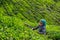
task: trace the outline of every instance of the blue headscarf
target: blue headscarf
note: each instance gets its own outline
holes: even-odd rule
[[[46,20],[44,19],[42,19],[39,21],[43,23],[43,26],[46,26]]]

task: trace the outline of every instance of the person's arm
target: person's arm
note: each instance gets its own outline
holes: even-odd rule
[[[35,30],[39,28],[39,26],[36,27],[31,29],[34,30]]]

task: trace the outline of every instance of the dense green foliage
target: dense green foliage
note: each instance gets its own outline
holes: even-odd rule
[[[60,40],[60,26],[56,26],[59,25],[60,25],[60,0],[0,0],[0,40]],[[24,25],[24,23],[28,23],[29,25],[33,26],[33,27],[38,25],[38,22],[41,18],[42,20],[42,18],[47,20],[47,26],[46,27],[47,35],[43,35],[38,33],[37,30],[34,31]]]

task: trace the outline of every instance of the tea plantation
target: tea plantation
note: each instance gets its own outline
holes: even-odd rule
[[[0,40],[60,40],[60,0],[0,0]],[[40,34],[39,35],[38,30],[33,30],[25,25],[25,23],[26,23],[32,26],[32,27],[36,27],[38,24],[40,20],[41,19],[46,19],[47,23],[46,28],[46,32],[47,34],[46,35]]]

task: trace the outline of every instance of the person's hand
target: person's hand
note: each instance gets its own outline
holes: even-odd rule
[[[33,28],[32,29],[33,31]]]
[[[34,30],[34,28],[31,29]]]

